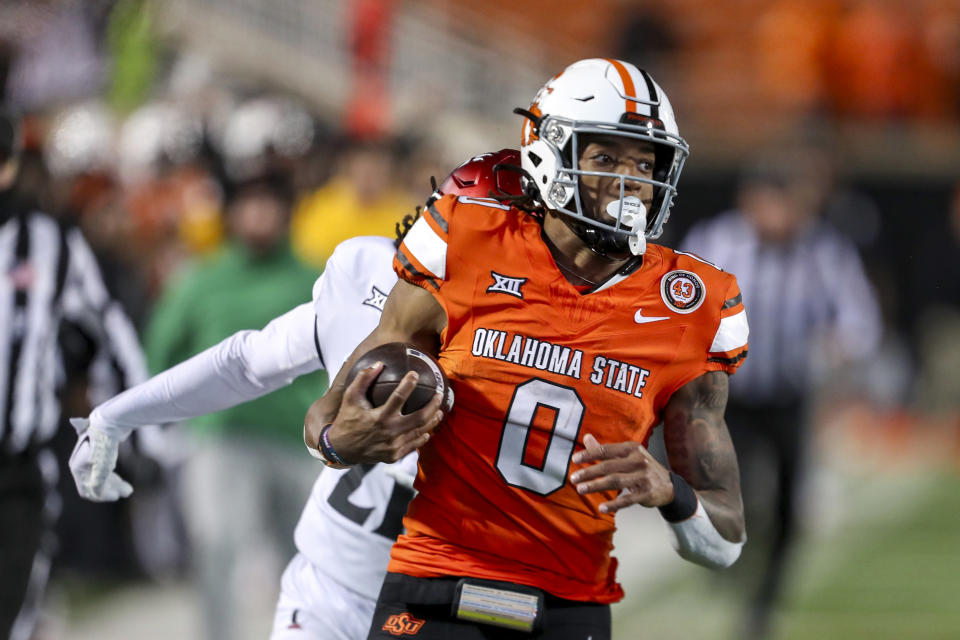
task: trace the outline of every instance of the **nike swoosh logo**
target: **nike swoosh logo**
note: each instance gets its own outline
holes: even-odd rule
[[[666,320],[670,319],[670,317],[647,317],[642,315],[642,309],[638,309],[635,314],[634,319],[637,324],[641,324],[659,321]]]

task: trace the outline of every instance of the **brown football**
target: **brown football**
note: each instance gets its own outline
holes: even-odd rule
[[[439,390],[445,398],[440,408],[445,412],[449,411],[453,404],[453,392],[444,373],[434,358],[409,344],[397,342],[377,346],[359,357],[347,375],[346,382],[348,386],[360,371],[373,365],[378,361],[383,363],[384,367],[368,389],[367,398],[375,408],[384,404],[408,371],[415,371],[420,375],[417,384],[402,408],[402,414],[408,414],[425,406]]]

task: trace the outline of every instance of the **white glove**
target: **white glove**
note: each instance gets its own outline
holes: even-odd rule
[[[133,491],[132,486],[121,478],[114,470],[117,461],[119,445],[123,438],[118,431],[96,425],[91,425],[89,419],[73,418],[69,421],[78,430],[78,441],[69,459],[69,466],[80,496],[91,501],[102,502],[115,501],[129,496]]]

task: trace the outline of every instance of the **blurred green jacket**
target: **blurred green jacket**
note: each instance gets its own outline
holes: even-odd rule
[[[161,372],[243,329],[261,329],[274,318],[309,300],[313,283],[319,273],[300,264],[286,244],[266,257],[254,258],[240,244],[229,243],[209,258],[198,260],[169,284],[153,310],[145,335],[145,349],[151,373]],[[300,378],[290,385],[261,398],[217,413],[200,417],[190,421],[195,432],[213,436],[234,436],[242,434],[301,447],[304,416],[309,405],[326,390],[327,381],[325,372],[316,372]]]

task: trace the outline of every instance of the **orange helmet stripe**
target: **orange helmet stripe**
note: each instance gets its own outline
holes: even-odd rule
[[[525,119],[522,128],[522,145],[527,145],[540,137],[534,132],[534,123],[529,119]],[[539,107],[539,102],[534,102],[530,108],[530,112],[539,117],[543,115]]]
[[[625,101],[626,105],[626,111],[636,113],[637,109],[635,99],[637,98],[635,86],[632,77],[624,65],[619,60],[611,59],[606,59],[617,71],[623,84],[625,93],[628,98],[633,98],[634,100],[628,99]]]

